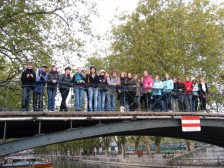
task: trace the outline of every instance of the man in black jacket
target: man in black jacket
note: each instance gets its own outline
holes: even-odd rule
[[[33,69],[33,64],[32,62],[28,62],[27,67],[25,71],[24,70],[21,77],[22,85],[22,98],[21,111],[28,111],[29,108],[30,98],[31,95],[36,81],[36,75]]]

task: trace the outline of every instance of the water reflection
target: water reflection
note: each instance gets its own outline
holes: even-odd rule
[[[53,160],[53,162],[54,168],[130,168],[128,167],[134,168],[138,168],[134,166],[125,166],[127,165],[122,166],[112,165],[100,163],[94,164],[96,163],[87,163],[83,162],[73,161],[62,160],[58,159],[59,160]]]

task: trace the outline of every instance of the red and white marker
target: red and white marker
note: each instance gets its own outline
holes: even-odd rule
[[[200,117],[198,116],[182,116],[181,120],[182,124],[182,131],[184,132],[188,132],[201,131]]]

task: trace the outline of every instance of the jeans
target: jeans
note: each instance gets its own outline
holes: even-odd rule
[[[115,111],[116,105],[116,94],[110,95],[108,93],[107,98],[107,107],[108,109],[106,110],[111,111]]]
[[[198,109],[198,96],[196,96],[192,95],[192,109],[193,111],[197,111]]]
[[[48,100],[48,110],[53,111],[54,111],[55,104],[55,100],[57,89],[56,87],[49,87],[47,88]]]
[[[68,96],[70,89],[71,88],[60,88],[59,90],[61,94],[62,99],[60,107],[60,111],[68,111],[66,103],[66,100]]]
[[[172,109],[171,106],[171,99],[172,97],[171,92],[164,92],[163,95],[162,101],[163,100],[165,104],[165,108],[164,111],[168,111]]]
[[[24,111],[28,111],[29,107],[30,99],[33,89],[32,87],[28,86],[23,86],[22,89],[22,95],[21,110]]]
[[[172,97],[171,99],[172,111],[175,112],[179,112],[180,110],[179,109],[178,102],[178,98],[176,98]]]
[[[97,107],[98,95],[98,88],[89,87],[88,89],[89,103],[89,111],[92,112],[94,108],[94,112],[95,111],[97,111]],[[94,103],[94,107],[93,106]]]
[[[84,112],[87,112],[88,110],[88,93],[87,89],[84,89]]]
[[[99,89],[98,102],[98,111],[105,111],[105,103],[106,91],[100,90]]]
[[[192,95],[190,94],[185,94],[185,110],[188,112],[192,111]]]
[[[162,96],[160,95],[153,95],[153,98],[152,103],[153,101],[152,106],[152,110],[153,112],[160,111],[164,111],[165,109],[165,104],[163,100],[162,101]]]
[[[35,92],[34,90],[33,95],[33,110],[36,111],[43,111],[43,97],[44,93],[42,92]]]
[[[84,95],[84,88],[82,87],[76,87],[74,88],[75,100],[75,110],[82,110],[82,107]]]
[[[141,103],[140,102],[141,96],[137,96],[135,97],[135,101],[137,104],[137,110],[140,110]]]

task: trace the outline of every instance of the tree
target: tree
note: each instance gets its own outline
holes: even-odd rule
[[[34,1],[30,0],[12,0],[8,1],[0,1],[0,36],[1,40],[0,47],[0,72],[4,71],[6,73],[1,73],[0,77],[3,81],[1,83],[15,78],[21,71],[29,59],[32,59],[37,67],[44,63],[49,65],[59,61],[60,60],[62,65],[71,61],[71,56],[77,55],[81,56],[84,49],[83,48],[86,36],[91,36],[90,21],[90,15],[95,13],[94,8],[94,4],[86,0],[63,0],[56,1],[38,0]]]
[[[213,4],[207,0],[195,0],[185,3],[181,0],[141,0],[135,12],[128,16],[121,16],[122,24],[115,26],[112,32],[113,34],[113,42],[111,48],[114,53],[110,56],[114,58],[112,60],[123,64],[116,64],[116,67],[121,70],[130,71],[134,73],[143,72],[145,69],[154,75],[156,74],[161,75],[167,72],[171,74],[171,76],[182,76],[186,75],[195,76],[202,75],[208,78],[211,82],[220,80],[219,76],[222,74],[223,52],[223,37],[224,32],[223,25],[224,14],[223,5]]]

